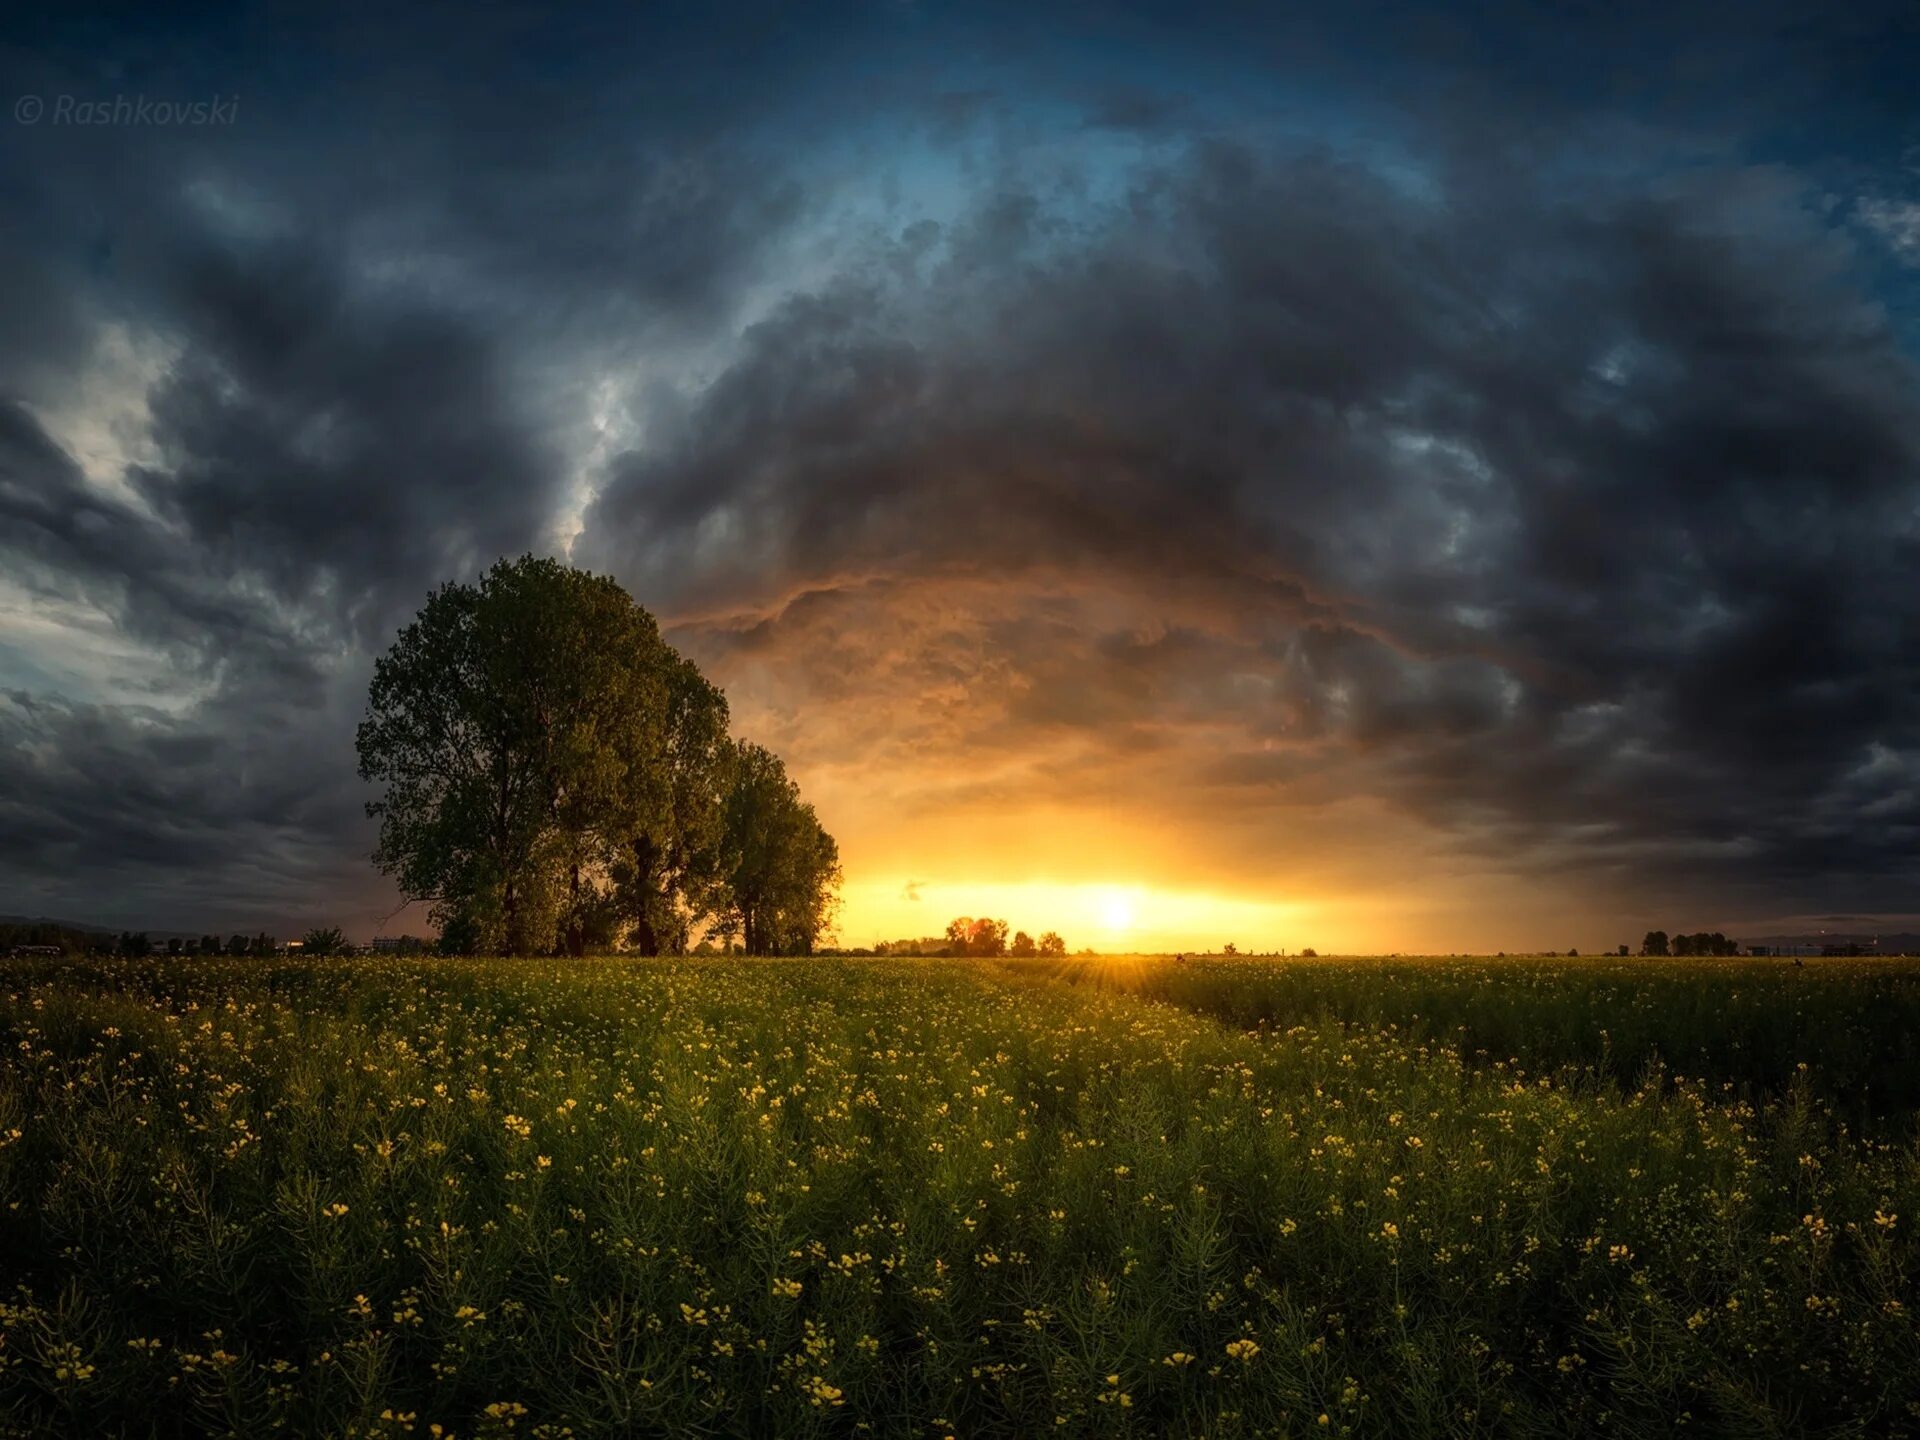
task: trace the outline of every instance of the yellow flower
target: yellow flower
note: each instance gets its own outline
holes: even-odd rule
[[[1226,1343],[1225,1353],[1231,1358],[1244,1362],[1249,1361],[1260,1353],[1260,1348],[1256,1342],[1248,1338],[1242,1338]]]
[[[843,1404],[843,1393],[841,1389],[830,1384],[822,1377],[814,1376],[806,1381],[805,1388],[810,1396],[812,1404],[817,1407],[828,1406],[838,1406]]]

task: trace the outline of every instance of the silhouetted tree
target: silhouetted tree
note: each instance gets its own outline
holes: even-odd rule
[[[1671,954],[1680,957],[1727,956],[1738,955],[1740,948],[1738,941],[1730,939],[1720,932],[1694,932],[1690,934],[1676,933],[1671,940]]]
[[[1667,956],[1669,952],[1669,938],[1666,932],[1657,930],[1647,932],[1643,940],[1640,952],[1642,956]]]
[[[1007,921],[988,918],[958,917],[947,926],[946,935],[952,954],[985,957],[995,957],[1007,953]]]
[[[819,823],[811,805],[804,803],[778,757],[756,744],[736,745],[731,768],[732,780],[725,807],[723,845],[727,862],[728,902],[749,954],[809,954],[820,935],[830,929],[841,875],[836,844]]]
[[[345,934],[337,927],[311,928],[302,939],[303,954],[324,957],[338,955],[346,949]]]
[[[1066,952],[1066,945],[1061,936],[1054,931],[1046,931],[1040,938],[1037,945],[1037,952],[1041,957],[1056,958],[1063,957]]]
[[[445,948],[513,953],[608,949],[630,931],[634,947],[651,953],[683,951],[698,923],[717,936],[743,932],[750,949],[808,950],[829,921],[839,874],[837,848],[797,793],[767,752],[729,740],[725,698],[661,637],[656,621],[612,580],[531,556],[495,564],[476,584],[443,585],[378,661],[357,743],[362,777],[383,787],[368,809],[381,823],[375,861],[410,898],[429,900]]]
[[[659,700],[632,657],[658,646],[657,626],[614,581],[531,556],[495,564],[476,585],[442,585],[376,664],[367,714],[356,739],[362,777],[384,787],[367,811],[382,823],[374,862],[411,898],[430,900],[436,920],[479,949],[508,953],[553,950],[569,902],[568,881],[601,857],[591,846],[622,785],[615,738],[624,727],[658,721]]]
[[[1009,954],[1016,957],[1029,958],[1037,954],[1036,943],[1028,933],[1023,930],[1016,932],[1009,946]]]
[[[623,777],[613,814],[612,861],[614,916],[632,924],[631,947],[646,954],[684,951],[693,926],[725,906],[727,870],[725,809],[737,757],[727,734],[728,710],[724,696],[691,663],[660,642],[646,658],[658,691],[655,714],[631,713],[615,736]]]

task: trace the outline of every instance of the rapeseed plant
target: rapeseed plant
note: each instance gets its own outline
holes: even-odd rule
[[[1789,995],[1760,967],[1705,961],[1693,976],[1555,963],[1365,967],[1358,962],[1022,965],[931,961],[449,961],[392,958],[302,964],[16,963],[0,969],[0,1432],[388,1434],[1269,1433],[1664,1433],[1684,1413],[1696,1428],[1920,1434],[1912,1208],[1920,1199],[1910,1097],[1892,1059],[1920,1008],[1891,965],[1807,973]],[[1880,1067],[1866,1104],[1844,1089],[1863,1063]]]

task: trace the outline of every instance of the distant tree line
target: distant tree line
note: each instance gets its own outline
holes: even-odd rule
[[[0,923],[0,953],[8,952],[17,947],[54,948],[65,954],[80,954],[100,947],[111,938],[99,932],[91,932],[52,922],[36,921]]]
[[[1647,932],[1643,940],[1640,953],[1644,956],[1738,956],[1741,952],[1741,943],[1718,932],[1668,935],[1665,931],[1655,930]]]
[[[277,938],[263,931],[252,934],[236,933],[226,937],[211,933],[195,936],[171,935],[156,940],[149,931],[122,931],[117,935],[108,931],[83,929],[54,922],[0,923],[0,955],[16,950],[52,949],[68,955],[111,955],[128,958],[169,957],[272,957],[281,951]],[[286,949],[301,955],[325,957],[349,954],[355,950],[339,927],[317,927],[306,931],[302,939],[289,942]],[[409,937],[400,941],[382,941],[375,944],[403,952],[428,948],[424,942]]]
[[[1057,957],[1066,954],[1066,943],[1056,932],[1046,931],[1037,940],[1024,930],[1014,931],[1009,939],[1010,922],[989,917],[963,917],[953,919],[946,928],[944,953],[957,956],[998,957]]]
[[[877,955],[946,957],[952,953],[951,943],[943,936],[924,937],[909,937],[888,941],[877,941],[870,953]]]
[[[90,949],[110,952],[121,957],[140,958],[161,954],[173,957],[232,956],[272,956],[278,947],[275,938],[263,931],[250,935],[235,933],[224,939],[215,933],[196,937],[171,936],[162,941],[153,940],[147,932],[123,931],[116,939],[109,935],[94,936]]]
[[[197,937],[173,935],[157,941],[146,931],[93,931],[55,923],[0,924],[0,953],[19,947],[53,947],[65,954],[107,954],[131,958],[143,958],[162,954],[176,957],[230,955],[235,956],[272,956],[277,948],[274,938],[262,931],[252,935],[236,933],[225,938],[211,933]]]
[[[445,948],[478,953],[577,955],[622,946],[646,953],[683,953],[696,933],[759,954],[808,953],[831,927],[841,877],[837,847],[774,753],[730,736],[725,696],[663,638],[654,619],[611,579],[531,556],[496,564],[477,584],[451,583],[438,588],[374,668],[367,715],[356,738],[361,776],[382,789],[367,811],[381,823],[374,861],[409,898],[429,902]]]
[[[1046,931],[1037,940],[1024,930],[1014,931],[1009,939],[1010,924],[1006,921],[987,917],[958,917],[948,924],[945,936],[910,938],[878,943],[871,953],[878,955],[963,956],[990,957],[1057,957],[1066,954],[1066,944],[1056,932]]]

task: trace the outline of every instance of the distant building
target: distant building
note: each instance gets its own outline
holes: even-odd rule
[[[12,958],[47,957],[59,957],[64,952],[58,945],[27,944],[12,946],[9,953]]]

